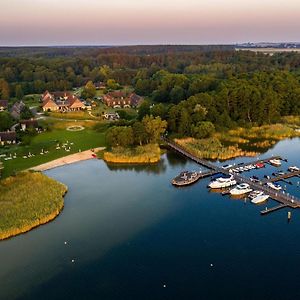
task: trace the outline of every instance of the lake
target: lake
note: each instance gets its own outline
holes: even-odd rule
[[[152,166],[108,167],[102,160],[91,160],[50,170],[44,173],[70,186],[65,199],[65,208],[57,219],[28,233],[0,242],[1,265],[0,270],[0,299],[273,299],[297,299],[300,295],[298,284],[300,277],[300,210],[283,209],[262,217],[259,212],[267,206],[276,205],[272,200],[258,207],[243,199],[233,199],[208,190],[209,177],[191,186],[179,189],[172,186],[169,181],[183,170],[199,170],[200,166],[172,152],[164,154],[160,163]],[[283,140],[260,157],[268,157],[272,155],[281,155],[290,161],[280,168],[286,170],[289,165],[300,165],[300,139]],[[288,192],[300,197],[300,188],[297,184],[300,178],[292,178],[293,185],[286,186]],[[267,166],[268,168],[247,173],[261,176],[275,172],[275,167]],[[236,163],[254,160],[253,158],[240,158],[222,163]],[[292,220],[287,222],[287,213],[292,210]]]

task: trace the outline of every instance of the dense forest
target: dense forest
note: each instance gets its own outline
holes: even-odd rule
[[[132,85],[138,94],[148,97],[151,103],[156,104],[151,106],[151,113],[168,121],[168,129],[182,135],[199,135],[199,129],[212,130],[210,122],[216,126],[229,128],[237,125],[270,123],[275,122],[283,115],[300,115],[300,54],[291,52],[269,55],[247,51],[235,51],[234,46],[129,46],[127,47],[89,47],[17,48],[0,48],[0,99],[21,99],[25,94],[40,93],[47,89],[51,91],[58,90],[67,90],[84,85],[90,80],[94,82],[112,79],[122,85]],[[147,102],[140,111],[150,111]]]

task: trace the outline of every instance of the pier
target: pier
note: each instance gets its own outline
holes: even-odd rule
[[[179,145],[174,142],[167,139],[163,139],[169,147],[179,153],[201,165],[207,168],[211,171],[210,174],[213,175],[219,173],[226,175],[232,175],[238,183],[247,183],[254,190],[258,190],[262,191],[270,196],[270,198],[274,200],[280,204],[280,205],[261,212],[263,215],[277,210],[285,207],[296,208],[300,208],[300,199],[283,191],[278,191],[271,188],[265,185],[268,182],[275,182],[280,180],[289,178],[297,176],[300,176],[300,171],[294,172],[289,172],[285,174],[272,178],[257,182],[252,181],[248,178],[236,173],[231,172],[230,170],[235,168],[235,165],[231,168],[225,169],[214,164],[204,159],[199,158],[184,149]],[[245,166],[258,163],[267,163],[271,159],[283,159],[279,156],[273,156],[271,157],[240,165]]]

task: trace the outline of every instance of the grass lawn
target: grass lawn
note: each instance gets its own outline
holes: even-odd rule
[[[40,164],[77,152],[80,150],[82,151],[97,147],[105,146],[105,132],[98,132],[87,128],[81,131],[73,132],[63,129],[56,129],[52,131],[45,132],[35,136],[29,146],[14,146],[5,151],[0,149],[0,153],[5,153],[8,155],[16,153],[18,158],[10,160],[4,160],[2,159],[4,167],[2,175],[3,177],[7,177],[17,171],[21,171]],[[68,152],[63,149],[56,150],[56,145],[68,142],[69,142],[68,147],[72,148]],[[24,155],[28,156],[29,152],[36,156],[28,158],[23,158]],[[49,151],[49,153],[40,155],[42,148],[45,151]]]

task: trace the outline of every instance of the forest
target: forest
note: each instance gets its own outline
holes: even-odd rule
[[[234,46],[129,46],[125,47],[106,47],[0,48],[0,99],[8,99],[15,101],[28,94],[41,93],[46,90],[68,90],[85,85],[89,81],[107,81],[112,79],[121,85],[132,85],[136,92],[148,99],[140,109],[140,121],[148,113],[168,121],[168,130],[179,135],[199,137],[205,137],[217,128],[229,128],[240,126],[269,124],[276,122],[283,116],[300,114],[300,54],[291,52],[269,55],[247,51],[235,51]]]

